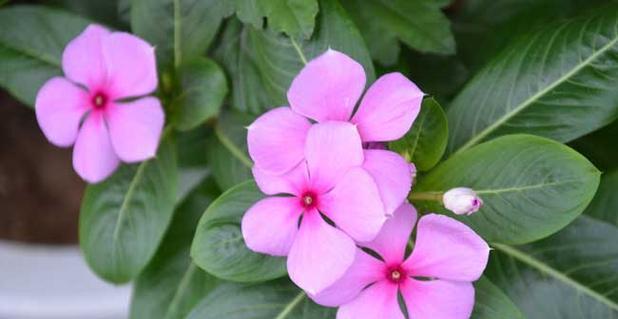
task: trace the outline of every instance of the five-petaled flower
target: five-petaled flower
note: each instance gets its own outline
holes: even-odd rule
[[[333,283],[343,275],[353,262],[356,249],[354,241],[370,241],[377,235],[386,220],[386,216],[377,186],[370,174],[360,166],[365,159],[359,135],[355,127],[351,123],[334,121],[313,125],[308,132],[305,154],[306,159],[285,175],[270,175],[254,168],[255,180],[262,191],[270,195],[285,194],[281,196],[268,197],[254,204],[244,215],[241,226],[244,239],[249,248],[258,252],[287,257],[288,271],[292,280],[300,287],[311,293],[317,293]]]
[[[67,147],[75,144],[73,152],[73,166],[77,173],[86,181],[96,183],[106,178],[116,169],[120,162],[133,162],[142,161],[155,155],[164,122],[164,113],[158,98],[146,96],[157,88],[157,75],[154,48],[140,38],[124,32],[112,32],[100,26],[90,25],[86,30],[70,42],[63,52],[62,67],[66,77],[54,77],[44,84],[38,93],[35,106],[37,120],[44,134],[51,143],[61,147]]]
[[[399,208],[372,242],[358,244],[374,251],[382,258],[378,259],[358,248],[355,262],[335,284],[318,294],[310,294],[311,298],[318,303],[327,306],[339,306],[337,319],[405,319],[398,301],[398,291],[402,295],[410,318],[421,319],[464,319],[470,317],[474,303],[474,289],[472,283],[480,277],[486,266],[489,254],[489,248],[486,242],[467,226],[446,216],[431,214],[421,217],[417,225],[416,238],[412,252],[409,257],[405,258],[406,247],[417,217],[413,207],[406,203]]]
[[[360,64],[341,52],[330,49],[323,54],[310,61],[294,79],[287,93],[288,101],[291,107],[280,107],[269,111],[262,115],[249,126],[248,135],[248,150],[257,170],[265,174],[278,175],[288,172],[306,158],[304,153],[307,134],[313,122],[321,123],[331,121],[348,122],[354,124],[366,149],[364,168],[372,174],[377,183],[387,215],[391,215],[405,199],[411,187],[411,168],[405,160],[391,151],[375,149],[376,142],[392,141],[402,137],[410,128],[419,111],[424,94],[415,84],[399,73],[391,73],[382,76],[367,90],[355,113],[354,109],[365,88],[366,78],[363,68]],[[331,148],[330,152],[341,152]]]

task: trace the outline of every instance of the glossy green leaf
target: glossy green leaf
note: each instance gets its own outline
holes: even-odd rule
[[[87,187],[82,203],[79,225],[80,246],[91,269],[104,279],[116,283],[123,283],[137,277],[153,256],[170,222],[176,200],[177,182],[177,171],[176,156],[173,144],[168,138],[161,142],[156,158],[138,164],[121,166],[116,173],[102,183],[91,185]]]
[[[263,24],[263,18],[266,17],[268,25],[273,28],[276,32],[283,32],[295,38],[309,38],[313,31],[315,23],[315,19],[318,12],[318,4],[317,0],[271,0],[267,1],[251,0],[232,0],[227,2],[236,13],[238,18],[243,22],[252,24],[255,28],[261,28]]]
[[[66,10],[100,23],[117,29],[126,29],[126,26],[119,20],[118,16],[120,0],[95,1],[71,0],[46,0],[44,4],[49,5],[60,6]]]
[[[485,277],[481,277],[478,281],[474,283],[475,289],[475,304],[471,319],[493,319],[497,318],[506,319],[523,319],[525,318],[521,312],[505,294],[489,280]]]
[[[218,184],[221,189],[226,190],[242,182],[247,181],[252,179],[251,168],[244,162],[235,157],[228,148],[221,143],[216,136],[214,136],[209,138],[207,142],[208,148],[207,155],[209,166],[212,170],[213,175]]]
[[[243,27],[236,23],[232,22],[227,25],[221,44],[216,50],[215,55],[227,69],[233,82],[233,95],[232,106],[241,111],[254,114],[261,113],[265,110],[287,104],[286,92],[292,80],[303,66],[305,60],[311,59],[323,53],[329,48],[335,49],[348,54],[364,66],[369,83],[375,78],[373,66],[367,49],[359,31],[348,17],[345,11],[336,0],[320,0],[320,7],[321,13],[318,17],[316,31],[308,41],[293,41],[289,38],[270,29],[262,31],[249,26]]]
[[[609,170],[618,169],[618,147],[616,147],[616,138],[618,135],[618,119],[612,123],[612,124],[576,140],[570,143],[570,146],[579,151],[598,167],[602,170]]]
[[[226,190],[242,182],[252,179],[251,168],[253,165],[247,150],[247,131],[246,127],[253,121],[253,117],[243,113],[233,110],[225,110],[219,118],[215,127],[215,134],[208,139],[208,150],[207,155],[208,163],[211,168],[214,177],[221,189]]]
[[[213,61],[203,57],[198,57],[182,65],[179,70],[180,92],[173,102],[173,121],[176,127],[181,130],[187,130],[192,129],[206,121],[217,116],[222,105],[225,97],[228,93],[228,89],[225,76],[222,69]]]
[[[601,182],[598,190],[594,198],[586,210],[585,214],[614,225],[618,227],[618,169],[604,173],[601,178]]]
[[[89,23],[89,21],[78,16],[62,11],[41,6],[12,6],[0,9],[0,85],[26,105],[33,106],[39,88],[49,79],[54,76],[62,75],[61,64],[61,56],[66,44],[84,30]]]
[[[468,0],[457,6],[450,16],[453,21],[453,28],[457,44],[457,55],[471,68],[476,70],[493,57],[520,35],[531,32],[545,25],[579,15],[587,10],[612,1],[604,0],[503,0],[499,1],[491,0]]]
[[[511,133],[522,132],[548,137],[563,142],[569,141],[610,123],[618,117],[618,91],[614,88],[618,75],[618,6],[614,5],[589,16],[555,25],[523,37],[508,47],[473,78],[453,102],[448,112],[450,138],[447,152],[462,151],[484,140],[497,136]]]
[[[197,223],[205,208],[216,198],[218,191],[212,179],[205,179],[198,187],[194,188],[187,198],[175,211],[172,222],[165,236],[154,257],[135,282],[130,312],[130,318],[140,319],[144,318],[155,319],[183,319],[204,296],[215,287],[218,282],[215,278],[198,268],[192,261],[189,254],[190,246]]]
[[[253,252],[248,249],[243,239],[240,227],[240,223],[243,215],[253,204],[264,197],[253,181],[247,181],[228,190],[210,205],[200,220],[191,249],[191,255],[195,263],[208,272],[222,279],[239,282],[259,282],[281,277],[286,275],[285,258],[269,256]]]
[[[214,0],[131,0],[131,26],[133,32],[155,46],[159,64],[165,66],[172,65],[176,67],[180,66],[183,62],[204,54],[209,45],[217,33],[220,24],[226,13],[226,5],[224,1]]]
[[[561,229],[578,216],[591,201],[599,183],[600,173],[588,160],[568,147],[549,139],[528,135],[507,135],[479,145],[453,156],[419,179],[415,188],[416,192],[435,192],[440,193],[455,187],[470,187],[475,189],[484,202],[483,207],[476,213],[470,216],[454,216],[459,220],[469,225],[488,241],[494,243],[517,244],[528,242],[545,237]],[[427,205],[427,209],[446,212],[439,202],[418,202]]]
[[[445,114],[440,105],[432,98],[425,98],[422,103],[421,110],[412,127],[402,138],[389,144],[390,149],[399,153],[405,157],[409,162],[413,162],[418,170],[423,171],[427,171],[436,165],[444,153],[448,138],[448,126]]]
[[[321,307],[309,300],[303,292],[287,280],[278,280],[278,281],[254,285],[227,284],[219,286],[202,301],[190,314],[186,319],[218,319],[222,318],[231,319],[330,319],[335,318],[336,309]]]
[[[455,43],[453,35],[450,29],[450,23],[446,16],[441,12],[440,4],[434,1],[418,0],[350,0],[342,2],[362,32],[373,57],[385,65],[390,65],[396,62],[399,52],[399,40],[408,46],[422,52],[428,52],[442,54],[455,54]]]
[[[504,245],[495,245],[496,250],[492,254],[486,275],[507,294],[528,318],[533,319],[618,318],[618,244],[618,227],[583,215],[568,227],[552,236],[530,245],[515,247]]]

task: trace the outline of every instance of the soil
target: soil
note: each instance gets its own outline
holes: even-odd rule
[[[0,239],[6,239],[25,242],[55,244],[69,244],[77,242],[79,205],[85,185],[72,169],[70,148],[66,149],[55,147],[48,142],[38,127],[33,109],[17,102],[4,91],[0,90]]]

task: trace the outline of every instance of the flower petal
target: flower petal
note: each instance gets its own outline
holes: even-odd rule
[[[242,233],[246,244],[251,250],[262,253],[278,256],[284,256],[288,254],[297,233],[298,224],[298,220],[302,211],[295,197],[269,197],[259,201],[250,208],[245,214],[242,219],[241,226]]]
[[[405,261],[404,266],[408,269],[411,276],[435,277],[440,279],[462,281],[474,281],[479,278],[487,265],[489,250],[487,243],[470,228],[457,220],[442,215],[431,214],[421,217],[417,227],[415,246],[409,258]]]
[[[54,77],[45,83],[38,93],[36,99],[35,106],[35,110],[38,123],[44,134],[51,143],[57,146],[64,147],[68,147],[74,143],[78,133],[80,122],[84,114],[88,110],[87,97],[87,92],[64,78],[60,77]]]
[[[417,213],[413,206],[406,202],[399,207],[391,218],[386,221],[375,239],[367,243],[359,243],[360,246],[366,247],[371,249],[378,253],[384,260],[388,264],[400,263],[404,260],[405,251],[411,234],[417,219]]]
[[[351,237],[357,241],[369,241],[375,238],[386,220],[382,201],[381,201],[377,187],[371,176],[360,167],[356,167],[349,170],[329,193],[322,195],[319,202],[319,210],[334,221],[337,226],[343,230]]]
[[[324,306],[333,307],[341,305],[355,299],[364,288],[384,277],[384,263],[357,248],[354,262],[350,268],[345,273],[342,278],[326,289],[316,295],[309,296],[317,303]]]
[[[397,296],[398,286],[385,280],[382,280],[367,288],[354,300],[340,307],[337,313],[337,319],[404,319],[404,316],[399,305]]]
[[[154,49],[152,46],[140,38],[128,33],[120,32],[114,32],[105,38],[103,42],[103,54],[108,72],[108,84],[111,98],[116,99],[142,96],[153,92],[156,88],[158,83]]]
[[[119,158],[126,162],[138,162],[155,156],[161,135],[164,123],[164,113],[161,105],[158,99],[153,97],[145,97],[134,101],[125,103],[115,103],[109,106],[105,114],[110,133],[112,144]]]
[[[352,167],[359,166],[363,163],[363,152],[360,137],[355,127],[351,123],[345,122],[327,122],[325,123],[314,124],[308,132],[305,151],[311,182],[316,189],[325,192],[331,189],[344,174]]]
[[[386,214],[391,215],[406,199],[412,185],[412,166],[404,159],[396,153],[384,150],[364,150],[364,162],[362,167],[371,174],[377,185],[384,205]]]
[[[310,294],[315,295],[331,285],[343,276],[353,262],[357,248],[352,240],[343,232],[331,226],[324,221],[317,211],[310,211],[303,215],[299,231],[290,250],[287,261],[288,272],[293,282]]]
[[[319,122],[330,120],[348,121],[356,104],[364,89],[366,80],[363,68],[360,64],[341,52],[330,49],[323,54],[310,61],[306,65],[294,79],[287,94],[292,109],[296,112]]]
[[[255,166],[252,169],[253,175],[256,182],[261,191],[268,195],[283,194],[288,194],[300,196],[304,187],[307,183],[309,178],[307,166],[305,161],[303,161],[290,171],[281,175],[273,175]]]
[[[97,183],[105,179],[115,171],[119,164],[119,160],[115,153],[101,112],[94,112],[88,115],[83,124],[78,134],[73,151],[73,167],[81,178],[90,183]]]
[[[379,141],[391,141],[401,138],[410,128],[413,122],[418,115],[424,94],[415,84],[399,73],[389,73],[381,77],[369,88],[351,122],[358,124],[358,128],[361,136],[364,142]]]
[[[271,110],[258,117],[248,128],[248,133],[247,137],[249,154],[257,167],[272,174],[283,174],[296,166],[300,161],[304,159],[305,141],[307,137],[307,133],[311,126],[307,119],[295,113],[288,107],[280,107]]]
[[[410,318],[453,319],[469,319],[473,309],[475,292],[472,284],[468,282],[454,282],[441,280],[421,281],[410,279],[400,286],[400,287]]]
[[[103,41],[110,33],[110,31],[101,26],[95,24],[91,24],[79,35],[68,43],[64,50],[62,58],[62,67],[66,76],[71,80],[92,89],[97,88],[104,84],[107,78],[107,70],[103,56],[102,45]]]

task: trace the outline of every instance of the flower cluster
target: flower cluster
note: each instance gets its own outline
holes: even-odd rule
[[[77,173],[85,180],[92,183],[102,181],[115,171],[121,161],[130,163],[142,161],[155,155],[164,122],[164,111],[158,99],[147,95],[155,91],[158,83],[154,48],[140,38],[124,32],[112,32],[98,25],[91,25],[78,36],[69,43],[63,52],[62,65],[65,77],[54,77],[45,83],[36,96],[35,108],[37,120],[44,134],[52,144],[62,147],[68,147],[75,144],[73,152],[73,166]]]
[[[471,282],[479,278],[486,265],[489,251],[487,244],[467,226],[447,217],[429,214],[419,220],[414,250],[406,260],[405,252],[416,218],[415,209],[405,201],[412,185],[415,168],[396,153],[386,150],[383,143],[401,138],[410,128],[419,111],[424,94],[416,85],[398,72],[383,75],[369,88],[356,108],[365,86],[365,74],[361,65],[343,53],[329,50],[307,64],[293,81],[287,95],[290,106],[275,108],[256,119],[248,128],[248,149],[254,162],[253,175],[260,190],[269,196],[251,206],[242,219],[242,233],[248,247],[257,252],[278,256],[287,256],[287,265],[290,278],[320,305],[339,306],[338,318],[405,318],[396,298],[399,290],[403,295],[412,318],[465,318],[470,315],[475,299]]]

